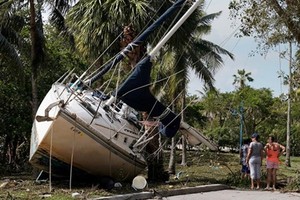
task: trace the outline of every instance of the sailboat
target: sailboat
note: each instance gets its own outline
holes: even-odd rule
[[[185,0],[177,0],[169,9],[130,44],[119,53],[96,74],[88,77],[86,71],[80,76],[74,75],[73,71],[67,73],[54,83],[40,105],[35,118],[32,129],[29,161],[34,167],[58,176],[109,176],[117,180],[131,179],[145,169],[147,165],[143,152],[146,144],[151,140],[143,129],[138,116],[138,112],[147,112],[149,116],[156,119],[160,135],[171,138],[178,132],[182,132],[192,145],[203,143],[212,150],[217,150],[217,146],[198,131],[181,120],[180,115],[175,113],[156,99],[151,93],[149,87],[151,67],[152,67],[151,59],[197,7],[203,1],[197,0],[157,45],[135,67],[132,73],[116,90],[109,94],[91,88],[90,85],[111,69],[136,47],[146,40],[149,35],[157,27],[170,15],[183,6]]]

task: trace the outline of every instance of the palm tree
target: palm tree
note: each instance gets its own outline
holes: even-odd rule
[[[207,15],[200,12],[197,17],[192,19],[197,21],[197,27],[195,27],[195,30],[190,32],[189,40],[186,41],[186,45],[180,47],[174,50],[174,53],[169,55],[173,56],[173,65],[171,65],[169,73],[173,73],[182,72],[179,73],[171,79],[169,87],[171,96],[176,97],[180,94],[181,100],[177,103],[180,103],[182,108],[185,108],[185,103],[186,91],[188,79],[188,69],[194,70],[195,74],[204,81],[205,85],[210,89],[214,89],[213,83],[214,81],[213,75],[215,70],[220,67],[223,62],[222,58],[220,54],[226,55],[233,59],[233,55],[229,52],[222,48],[208,41],[202,39],[201,36],[208,33],[211,27],[210,23],[212,20],[220,15],[220,13],[215,13]],[[183,151],[182,158],[182,165],[186,165],[186,159],[185,151]],[[170,160],[169,167],[169,172],[174,173],[171,169],[174,169],[174,164]],[[183,150],[185,150],[185,147],[183,142]],[[183,119],[185,114],[182,114]],[[184,141],[184,138],[181,139]]]
[[[16,14],[16,11],[19,5],[19,3],[15,3],[12,1],[1,1],[0,4],[0,54],[1,58],[6,59],[13,63],[20,69],[22,69],[22,64],[18,51],[17,47],[19,46],[21,42],[20,35],[20,31],[25,24],[24,18],[21,17]]]
[[[38,96],[37,85],[38,71],[42,66],[44,58],[44,38],[43,27],[41,10],[42,4],[42,0],[38,0],[36,4],[35,5],[34,0],[29,0],[30,10],[30,24],[31,46],[31,74],[32,96],[32,102],[33,116],[35,116],[35,114],[38,108],[39,103]]]
[[[237,75],[233,75],[234,79],[233,85],[238,85],[236,86],[240,89],[243,89],[246,85],[246,83],[247,81],[252,82],[255,80],[250,76],[251,74],[251,72],[246,73],[245,69],[241,69],[243,70],[238,70],[238,74]]]
[[[113,43],[112,47],[107,53],[114,54],[120,50],[119,42],[112,43],[118,37],[123,30],[124,26],[131,25],[136,30],[141,30],[149,19],[148,13],[151,12],[148,7],[152,8],[147,0],[134,1],[112,0],[99,1],[97,0],[87,0],[83,1],[80,1],[71,9],[66,18],[67,24],[75,38],[77,49],[84,55],[94,59],[98,57],[103,52]]]

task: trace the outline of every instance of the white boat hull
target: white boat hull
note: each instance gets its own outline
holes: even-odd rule
[[[95,176],[110,176],[119,180],[127,179],[133,177],[145,169],[146,164],[142,156],[138,153],[133,152],[130,147],[134,141],[138,139],[138,129],[126,121],[121,119],[110,118],[102,108],[98,110],[99,116],[93,120],[93,115],[87,111],[85,107],[80,104],[80,100],[70,92],[62,85],[54,85],[46,96],[38,110],[37,116],[44,116],[48,106],[55,102],[62,100],[66,101],[69,97],[68,103],[63,106],[55,105],[50,111],[48,117],[54,119],[51,121],[34,121],[32,132],[30,156],[30,162],[38,168],[52,173],[56,175],[69,176],[70,174],[75,176],[86,173]]]
[[[44,99],[39,108],[33,124],[31,139],[30,158],[30,163],[40,169],[51,173],[58,176],[71,176],[80,177],[89,175],[96,176],[109,176],[118,180],[131,179],[140,173],[146,167],[146,163],[140,150],[132,150],[135,143],[140,137],[138,128],[123,117],[121,111],[107,112],[102,106],[98,106],[100,100],[88,93],[82,94],[78,94],[70,92],[70,88],[62,84],[54,84]],[[191,145],[196,145],[202,143],[207,146],[212,150],[217,150],[217,146],[210,142],[205,136],[185,122],[181,122],[180,131],[187,139]],[[97,115],[94,119],[95,114]]]

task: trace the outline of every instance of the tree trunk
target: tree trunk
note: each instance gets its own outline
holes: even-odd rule
[[[38,24],[36,21],[37,17],[35,7],[34,0],[29,0],[30,8],[30,24],[31,44],[32,42],[31,49],[31,74],[32,94],[32,110],[33,118],[38,108],[38,106],[37,83],[37,72],[39,67],[40,67],[43,60],[44,52],[43,47],[42,20],[41,16],[40,7],[39,6]],[[38,31],[38,25],[40,29],[40,34]]]
[[[34,0],[29,0],[30,10],[30,24],[31,46],[31,72],[32,100],[31,104],[32,108],[32,118],[34,119],[36,113],[38,108],[39,103],[38,98],[37,80],[38,74],[38,68],[41,67],[43,61],[44,55],[44,46],[43,29],[42,20],[41,9],[42,1],[38,0],[38,18],[37,16],[35,7]],[[32,172],[34,177],[37,177],[39,169],[35,168],[34,168]],[[39,32],[38,30],[39,27]]]
[[[176,153],[175,138],[173,137],[172,136],[171,143],[170,156],[168,169],[168,173],[171,174],[175,174],[176,170],[175,172],[175,167]]]
[[[290,52],[289,69],[289,86],[288,101],[287,118],[287,127],[286,144],[286,158],[285,162],[286,166],[291,167],[290,158],[290,151],[291,153],[290,144],[290,137],[291,119],[291,100],[292,82],[292,74],[291,70],[292,66],[292,45],[290,41]]]
[[[187,161],[186,163],[187,157],[187,145],[185,137],[183,135],[181,136],[182,142],[182,160],[181,165],[183,166],[187,166]]]
[[[292,16],[287,10],[282,8],[278,2],[277,0],[271,0],[270,5],[276,12],[281,19],[283,19],[283,21],[289,30],[292,34],[294,38],[297,42],[299,45],[300,43],[300,30],[298,26],[298,23],[293,20]],[[292,6],[290,5],[288,4],[288,6]]]

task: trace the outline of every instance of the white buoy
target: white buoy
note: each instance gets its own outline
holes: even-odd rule
[[[147,182],[145,178],[142,176],[137,176],[133,179],[132,183],[132,187],[136,190],[140,190],[143,189],[147,186]]]

